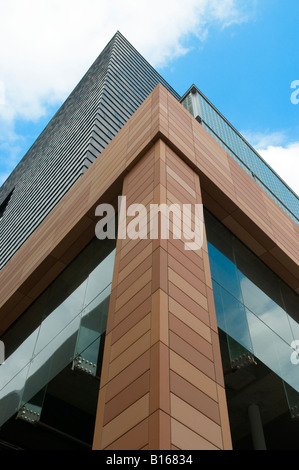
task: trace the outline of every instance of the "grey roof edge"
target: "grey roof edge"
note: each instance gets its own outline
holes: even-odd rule
[[[181,102],[185,99],[187,95],[191,92],[192,88],[195,88],[196,90],[207,102],[215,111],[226,123],[244,142],[257,156],[269,169],[299,201],[299,197],[292,188],[290,188],[288,184],[284,181],[280,175],[276,173],[274,169],[269,165],[257,151],[242,135],[222,114],[198,88],[195,84],[192,84],[189,88],[184,94],[181,98],[180,101]]]

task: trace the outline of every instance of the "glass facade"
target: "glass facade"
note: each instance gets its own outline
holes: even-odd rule
[[[101,351],[102,352],[108,312],[115,253],[115,240],[100,241],[95,238],[79,255],[1,338],[6,347],[6,362],[0,366],[0,427],[19,410],[31,421],[38,420],[41,412],[47,386],[51,381],[69,366],[92,377],[100,376]]]
[[[294,365],[291,359],[293,353],[292,342],[299,339],[299,329],[298,296],[285,284],[217,220],[207,211],[205,217],[214,296],[218,326],[234,340],[261,361],[297,392],[299,392],[299,379],[298,366]]]
[[[285,183],[266,163],[259,155],[218,111],[194,85],[192,89],[185,94],[181,101],[188,111],[195,117],[199,116],[203,126],[231,156],[235,160],[239,163],[244,170],[263,188],[266,193],[270,195],[279,206],[297,223],[299,222],[299,208],[298,197]]]

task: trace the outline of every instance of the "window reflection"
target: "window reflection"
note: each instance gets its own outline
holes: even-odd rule
[[[298,308],[298,296],[286,285],[227,229],[209,213],[205,212],[205,217],[208,246],[215,304],[218,326],[229,335],[257,357],[295,389],[299,392],[299,374],[295,375],[295,371],[290,359],[292,351],[291,344],[294,339],[299,339]]]
[[[240,283],[245,306],[256,315],[267,325],[283,339],[290,344],[292,340],[292,335],[290,325],[285,311],[260,289],[241,273],[240,274]]]
[[[284,341],[252,313],[247,308],[247,315],[249,327],[253,345],[254,354],[259,358],[273,371],[296,390],[299,391],[299,374],[294,373],[294,366],[290,360],[292,349],[289,344]]]
[[[213,288],[215,304],[217,315],[218,325],[223,331],[228,332],[231,337],[237,341],[248,350],[252,352],[252,346],[247,321],[246,312],[243,304],[238,301],[228,292],[220,286],[217,282],[213,281]]]
[[[8,355],[5,362],[0,369],[0,426],[16,412],[20,407],[26,403],[80,354],[85,354],[87,360],[97,364],[100,347],[101,338],[106,328],[115,253],[115,240],[100,241],[95,238],[52,284],[45,292],[23,315],[2,338],[7,347]]]
[[[213,245],[209,244],[210,262],[211,268],[211,272],[213,272],[213,278],[225,289],[229,292],[240,302],[242,302],[242,298],[238,274],[236,266],[233,261],[232,261],[225,256],[217,249]]]

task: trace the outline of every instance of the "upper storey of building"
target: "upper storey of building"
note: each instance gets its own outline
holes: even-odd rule
[[[91,164],[95,160],[159,82],[196,117],[200,117],[202,124],[226,150],[263,188],[288,215],[298,223],[298,198],[249,145],[243,138],[202,94],[194,85],[182,98],[135,49],[121,34],[117,32],[64,103],[0,189],[0,269],[6,264]]]

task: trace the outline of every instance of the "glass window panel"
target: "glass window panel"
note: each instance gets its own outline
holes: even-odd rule
[[[230,232],[209,213],[206,210],[204,215],[208,241],[208,246],[211,274],[212,278],[215,280],[234,296],[237,300],[242,301],[237,270],[234,259],[232,236]]]
[[[289,343],[292,341],[292,333],[286,312],[247,278],[240,273],[240,283],[245,305],[276,333]]]
[[[240,343],[236,341],[228,335],[227,336],[227,342],[229,354],[231,362],[243,355],[246,350]]]
[[[94,239],[45,292],[10,329],[3,338],[7,341],[9,356],[0,368],[0,419],[3,424],[8,419],[22,406],[31,401],[43,387],[74,360],[80,323],[82,319],[82,335],[80,339],[84,352],[89,360],[97,361],[99,351],[101,334],[105,332],[110,295],[115,253],[115,240],[101,241]],[[87,300],[89,304],[81,315],[89,281]]]
[[[216,248],[227,258],[231,261],[234,261],[233,245],[232,238],[232,234],[213,216],[207,211],[205,211],[204,214],[205,223],[207,234],[208,241]]]
[[[252,342],[254,355],[258,358],[286,382],[296,390],[299,391],[299,375],[294,364],[291,361],[291,355],[293,351],[289,344],[284,341],[268,327],[255,315],[247,309],[246,310],[247,318]]]
[[[112,279],[113,273],[114,264],[115,250],[113,250],[90,274],[88,280],[85,299],[84,306],[86,306],[101,292],[110,284]]]
[[[234,236],[233,241],[235,255],[236,265],[242,278],[246,277],[266,295],[282,308],[284,308],[280,287],[279,278],[245,246],[238,240]]]
[[[238,300],[242,303],[242,298],[241,293],[237,271],[235,264],[227,258],[217,249],[213,245],[209,244],[208,246],[210,265],[212,279],[215,280],[229,292]]]
[[[35,346],[38,335],[39,329],[36,329],[19,347],[0,367],[0,390],[20,372],[30,361],[32,359]]]
[[[213,292],[215,307],[217,319],[217,324],[219,328],[225,332],[226,332],[226,326],[225,315],[223,309],[222,303],[221,288],[219,284],[213,280],[212,279]]]
[[[210,214],[206,213],[208,245],[218,326],[235,340],[251,352],[294,388],[298,390],[299,374],[291,360],[294,351],[291,347],[292,341],[299,339],[298,310],[298,296],[286,285],[246,247],[232,235],[222,236],[223,232],[230,232]],[[236,300],[236,292],[230,287],[236,284],[233,268],[229,264],[233,262],[236,263],[237,275],[241,293],[240,298],[242,305]],[[244,311],[246,312],[247,322],[247,329],[244,317]]]
[[[91,362],[95,365],[97,364],[100,345],[100,339],[106,328],[109,306],[111,285],[109,286],[82,312],[82,316],[76,349],[76,355],[80,355],[86,360]]]
[[[234,240],[236,261],[238,269],[243,300],[246,307],[255,314],[266,324],[286,341],[290,343],[292,339],[292,335],[290,326],[287,315],[283,308],[283,304],[279,280],[275,274],[262,263],[245,247],[237,240]]]
[[[40,330],[35,349],[34,354],[38,355],[42,349],[70,323],[74,318],[80,314],[83,306],[83,302],[87,281],[86,281],[71,293],[69,297],[64,300],[50,315],[45,318],[41,325]],[[51,295],[55,296],[56,292],[55,285],[51,291]]]
[[[213,288],[218,327],[221,329],[247,349],[247,350],[252,351],[252,346],[247,321],[246,312],[244,306],[239,302],[229,293],[220,286],[213,280]]]
[[[28,365],[18,373],[0,392],[0,427],[10,418],[17,412],[20,406],[21,398],[25,382],[27,377],[29,365]]]
[[[1,338],[5,345],[5,354],[7,360],[26,340],[26,345],[22,346],[23,363],[27,363],[31,359],[33,354],[32,345],[35,341],[33,339],[36,332],[40,325],[47,301],[48,295],[48,290],[45,293],[41,295],[27,311],[18,320]],[[28,340],[32,334],[31,341]],[[28,350],[26,353],[26,346]]]
[[[285,309],[288,314],[297,324],[298,326],[299,322],[299,296],[288,286],[284,283],[285,282],[280,281],[280,285]]]
[[[24,405],[20,408],[17,418],[26,419],[24,420],[28,419],[32,422],[30,423],[36,422],[40,420],[40,418],[45,397],[46,393],[47,386],[45,386]]]
[[[299,393],[290,386],[285,382],[283,382],[284,387],[287,400],[291,415],[294,419],[298,419],[299,417]]]
[[[46,345],[42,351],[34,358],[30,365],[28,376],[22,398],[22,405],[29,401],[40,390],[56,375],[64,369],[67,365],[71,363],[74,358],[77,336],[80,323],[80,317],[78,316]]]

